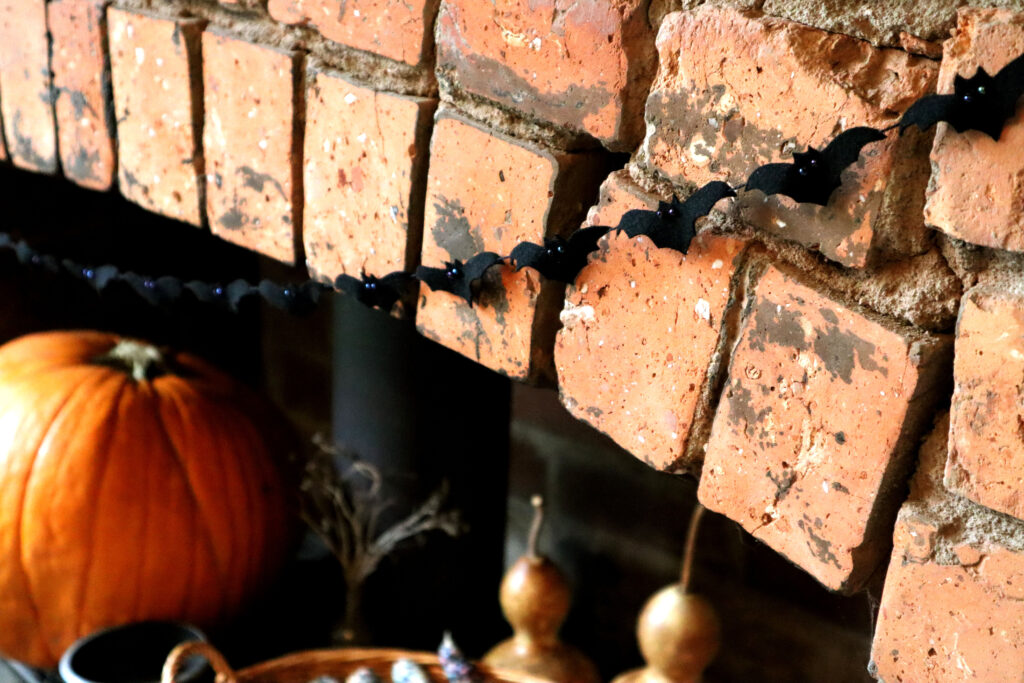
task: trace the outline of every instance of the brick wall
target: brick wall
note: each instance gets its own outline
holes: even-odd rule
[[[954,74],[999,69],[1024,48],[1024,2],[1000,2],[1004,9],[959,9],[960,1],[815,3],[792,0],[693,2],[644,0],[0,0],[0,158],[20,168],[62,176],[92,190],[115,188],[128,200],[330,281],[338,274],[382,274],[570,233],[582,225],[614,225],[628,209],[651,207],[713,179],[740,183],[754,167],[822,143],[852,125],[889,126],[918,96],[951,90]],[[488,273],[488,295],[473,305],[423,288],[415,315],[419,333],[511,378],[556,388],[565,409],[656,470],[696,476],[697,497],[832,590],[853,594],[885,577],[870,669],[881,681],[1010,680],[1024,663],[1019,589],[1024,518],[1021,377],[1024,368],[1024,241],[1021,234],[1023,113],[1010,121],[999,142],[946,127],[896,136],[868,150],[826,207],[748,192],[719,206],[685,256],[621,234],[609,234],[572,286],[546,280],[530,269],[495,268]]]

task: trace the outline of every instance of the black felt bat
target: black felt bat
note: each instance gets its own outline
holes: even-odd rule
[[[502,257],[493,252],[482,252],[472,257],[464,263],[458,260],[451,262],[446,262],[444,268],[438,268],[419,266],[415,273],[415,277],[423,282],[434,291],[447,291],[465,299],[472,307],[472,284],[483,276],[487,269],[502,261]]]
[[[672,248],[686,255],[692,240],[696,235],[696,221],[709,213],[716,203],[723,198],[736,196],[735,192],[727,183],[720,181],[712,181],[699,189],[683,202],[674,197],[671,203],[659,202],[659,207],[656,211],[642,210],[629,210],[622,216],[618,228],[631,237],[646,235],[659,247]]]
[[[972,77],[964,78],[959,75],[954,76],[954,93],[929,95],[915,101],[905,112],[898,123],[901,133],[914,124],[924,131],[939,121],[946,121],[959,133],[968,130],[977,130],[998,141],[1006,121],[1015,114],[1018,100],[1024,92],[1024,55],[1013,60],[992,77],[980,66]]]
[[[184,288],[188,290],[201,302],[210,304],[215,303],[222,304],[226,303],[225,295],[227,290],[221,285],[217,284],[213,284],[198,280],[192,280],[184,283]]]
[[[376,307],[389,312],[396,302],[411,292],[411,284],[416,280],[411,274],[400,271],[396,271],[378,278],[372,275],[363,274],[360,279],[343,273],[335,279],[334,288],[354,297],[361,303],[369,307]]]
[[[329,288],[321,283],[311,280],[298,284],[289,284],[283,285],[264,278],[255,289],[268,303],[277,308],[293,314],[306,314],[315,309],[322,292]]]
[[[515,264],[516,270],[526,267],[532,267],[546,278],[568,283],[574,282],[577,274],[586,265],[588,255],[597,249],[597,241],[611,229],[605,226],[593,226],[578,230],[567,239],[560,236],[544,240],[544,247],[531,242],[521,242],[512,251],[510,257]]]
[[[798,202],[826,205],[834,190],[841,185],[840,173],[858,159],[864,146],[885,138],[885,134],[877,129],[866,127],[855,127],[841,133],[820,151],[812,147],[803,153],[793,153],[793,163],[772,163],[757,168],[749,177],[744,188],[748,190],[759,189],[766,195],[783,194]]]

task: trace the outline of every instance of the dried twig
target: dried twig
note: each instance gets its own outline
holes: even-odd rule
[[[381,561],[405,541],[429,531],[438,530],[455,537],[464,531],[459,512],[442,510],[448,493],[448,486],[446,481],[410,514],[383,531],[378,531],[380,517],[394,502],[382,497],[384,479],[378,468],[361,460],[350,450],[330,442],[320,434],[313,438],[316,449],[305,464],[301,486],[303,519],[324,542],[340,563],[346,583],[347,601],[345,618],[340,633],[341,639],[350,643],[356,636],[360,597],[363,583],[378,567]]]

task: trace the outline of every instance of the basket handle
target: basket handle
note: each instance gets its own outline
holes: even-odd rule
[[[175,679],[186,659],[192,656],[203,656],[215,671],[215,683],[237,683],[237,675],[220,652],[206,641],[190,641],[176,646],[169,654],[164,664],[161,675],[161,683],[175,683]]]

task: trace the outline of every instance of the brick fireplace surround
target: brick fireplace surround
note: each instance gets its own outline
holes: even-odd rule
[[[134,203],[325,279],[432,265],[596,224],[615,225],[621,215],[716,179],[740,183],[754,167],[824,143],[846,127],[892,125],[912,101],[981,66],[993,73],[1024,50],[1024,2],[1002,2],[1011,9],[960,8],[957,0],[839,2],[614,0],[0,0],[0,100],[6,161],[96,190],[115,190]],[[732,520],[829,589],[848,594],[881,585],[868,671],[881,681],[1016,681],[1024,670],[1024,241],[1024,115],[1017,115],[998,141],[945,127],[895,136],[869,148],[825,208],[749,192],[719,205],[686,255],[612,233],[568,289],[529,270],[492,269],[487,295],[473,308],[445,293],[422,290],[415,315],[417,332],[517,381],[557,387],[562,406],[656,470],[695,475],[702,504]]]

